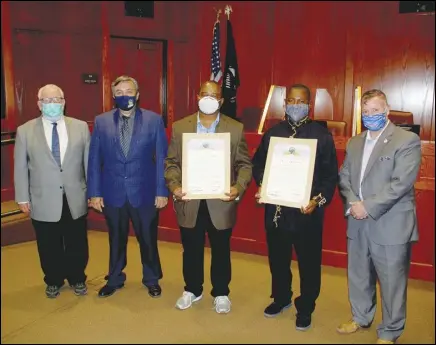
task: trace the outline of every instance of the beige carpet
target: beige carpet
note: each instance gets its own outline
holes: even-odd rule
[[[324,267],[322,292],[313,319],[313,328],[303,334],[294,329],[295,311],[293,307],[275,319],[266,319],[263,315],[263,309],[269,303],[270,279],[266,257],[232,253],[233,277],[231,288],[232,312],[227,315],[217,315],[212,308],[212,298],[208,295],[210,290],[209,273],[210,254],[207,249],[205,261],[206,269],[205,298],[191,309],[184,311],[175,310],[174,303],[183,290],[181,267],[181,245],[160,242],[160,249],[164,273],[162,282],[163,294],[160,299],[151,299],[141,284],[141,271],[139,251],[135,238],[130,238],[128,253],[127,286],[108,299],[97,299],[97,291],[104,283],[103,278],[108,265],[108,246],[107,233],[90,232],[90,260],[87,271],[88,276],[89,296],[76,297],[69,288],[63,288],[57,300],[50,300],[45,297],[41,271],[35,242],[1,248],[1,343],[220,343],[356,343],[374,343],[376,339],[375,327],[381,317],[379,308],[374,326],[369,330],[348,336],[342,336],[335,333],[335,326],[351,317],[347,296],[346,273],[343,269]],[[435,299],[434,284],[410,280],[408,306],[408,319],[405,332],[399,343],[435,343],[434,328],[435,324],[434,313]],[[295,285],[297,296],[299,283],[297,270],[294,265]]]

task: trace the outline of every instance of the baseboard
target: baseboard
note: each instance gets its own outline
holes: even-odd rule
[[[1,247],[20,243],[28,242],[36,240],[36,236],[31,221],[28,217],[27,219],[15,221],[10,223],[2,224],[1,229]]]
[[[5,189],[1,189],[1,200],[2,202],[12,200],[14,200],[15,197],[14,190],[13,188],[3,188]]]

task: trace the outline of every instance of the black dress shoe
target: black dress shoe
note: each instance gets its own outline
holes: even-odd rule
[[[311,315],[309,315],[297,314],[296,323],[296,329],[300,331],[305,331],[311,327]]]
[[[147,286],[149,292],[147,293],[153,298],[157,298],[161,296],[162,290],[160,286],[158,285],[150,285],[152,286]]]
[[[112,286],[106,285],[99,291],[98,296],[103,298],[104,297],[108,297],[112,295],[116,292],[116,290],[120,289],[124,287],[124,284],[122,284],[118,286]]]

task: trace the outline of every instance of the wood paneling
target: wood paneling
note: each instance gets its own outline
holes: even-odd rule
[[[15,91],[14,62],[14,58],[12,50],[12,40],[10,6],[10,1],[1,1],[1,19],[2,51],[3,57],[4,79],[4,89],[6,106],[5,107],[6,112],[5,119],[1,121],[2,131],[14,130],[16,126],[16,114]]]
[[[414,112],[414,121],[422,126],[421,136],[423,140],[434,140],[434,15],[398,14],[398,2],[350,2],[346,3],[332,2],[232,2],[234,12],[231,16],[235,36],[241,80],[241,86],[238,91],[238,113],[248,128],[256,128],[261,111],[255,111],[264,107],[270,84],[285,85],[296,83],[306,83],[315,95],[320,88],[331,100],[331,105],[314,114],[316,118],[328,118],[347,122],[347,135],[351,134],[352,125],[353,91],[357,85],[363,86],[363,91],[373,88],[379,88],[386,92],[392,109]],[[212,28],[215,17],[213,8],[224,8],[225,2],[189,2],[192,12],[197,14],[190,23],[196,26],[196,32],[191,36],[185,50],[190,58],[186,75],[175,79],[186,81],[176,85],[193,92],[192,76],[197,76],[200,69],[200,81],[207,79],[210,72],[210,46],[212,38]],[[222,17],[221,34],[221,55],[224,63],[225,21]],[[190,99],[183,98],[185,108]],[[185,113],[176,111],[176,118]],[[253,114],[250,118],[245,113]]]
[[[38,89],[46,84],[55,84],[61,87],[65,93],[66,103],[66,114],[84,120],[93,119],[95,115],[101,112],[102,96],[101,89],[98,84],[84,84],[82,80],[82,73],[96,73],[100,75],[101,65],[101,49],[95,49],[101,46],[101,40],[99,36],[88,35],[90,36],[62,33],[51,33],[16,29],[13,35],[13,52],[14,60],[15,92],[20,96],[16,99],[17,107],[17,125],[21,124],[39,115],[39,110],[37,106],[37,97]],[[92,54],[84,53],[85,52],[92,52]]]
[[[316,96],[317,89],[322,91],[328,101],[314,116],[347,122],[348,136],[351,131],[354,86],[361,85],[364,91],[370,88],[380,88],[386,92],[392,109],[413,112],[415,122],[422,125],[422,140],[434,140],[434,15],[398,14],[398,2],[287,2],[277,1],[251,2],[233,1],[231,15],[240,70],[241,85],[238,91],[238,113],[248,128],[256,128],[271,84],[288,85],[296,82],[307,84]],[[59,70],[71,60],[95,66],[94,58],[98,60],[95,71],[102,72],[99,96],[88,100],[91,111],[109,108],[110,100],[101,98],[106,94],[100,89],[108,87],[108,71],[102,71],[103,59],[107,59],[109,49],[108,34],[116,35],[166,39],[173,43],[171,58],[174,87],[174,117],[175,121],[197,109],[196,95],[200,84],[209,78],[212,30],[216,17],[214,8],[224,9],[225,1],[197,2],[155,2],[155,19],[125,17],[123,1],[105,2],[53,2],[34,2],[10,2],[11,16],[1,25],[36,33],[64,34],[80,37],[80,44],[72,38],[54,42],[47,34],[47,42],[40,41],[38,66],[44,73],[35,73],[32,78],[51,78],[44,65],[50,61],[51,68]],[[226,19],[221,15],[221,54],[223,65],[225,60]],[[29,57],[37,52],[23,49],[26,53],[16,70],[28,70]],[[64,80],[75,80],[79,66],[64,71]],[[69,96],[75,103],[81,93],[70,89]],[[95,115],[87,110],[80,117],[92,120]],[[107,61],[107,69],[116,68]]]
[[[108,14],[108,1],[101,1],[101,14],[102,36],[102,60],[101,64],[102,78],[102,84],[101,88],[102,96],[102,111],[104,112],[109,111],[112,107],[111,78],[110,80],[111,68],[109,56],[110,56],[110,48],[109,44],[110,40],[110,32]]]
[[[10,3],[11,11],[11,24],[13,29],[24,29],[38,31],[62,33],[72,33],[79,34],[94,35],[101,32],[101,27],[100,16],[101,8],[100,1],[5,1]]]
[[[435,71],[434,58],[435,22],[434,15],[404,14],[398,14],[398,2],[379,2],[370,6],[364,2],[360,2],[355,5],[360,15],[355,17],[353,36],[353,45],[355,50],[354,61],[354,84],[362,86],[363,91],[374,88],[382,89],[387,95],[391,109],[412,112],[414,116],[414,123],[421,124],[421,139],[426,140],[434,140],[432,133],[434,98],[434,75]]]
[[[162,58],[163,46],[161,42],[154,42],[121,38],[110,38],[110,49],[111,80],[115,80],[119,75],[131,75],[136,79],[139,85],[141,107],[148,109],[162,115],[162,91],[160,86],[162,85]],[[141,44],[141,48],[137,47]]]

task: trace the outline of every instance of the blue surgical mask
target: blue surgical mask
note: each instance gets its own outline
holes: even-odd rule
[[[386,112],[382,113],[369,116],[367,115],[362,115],[362,118],[364,126],[370,131],[378,131],[384,128],[387,122],[387,119]]]
[[[64,105],[60,103],[43,103],[42,106],[42,115],[47,119],[52,122],[55,122],[59,120],[63,115],[63,109]]]
[[[309,105],[307,104],[287,104],[286,107],[286,114],[290,119],[292,122],[297,123],[309,115]]]
[[[126,111],[132,109],[136,104],[136,96],[115,96],[115,102],[118,108]]]

